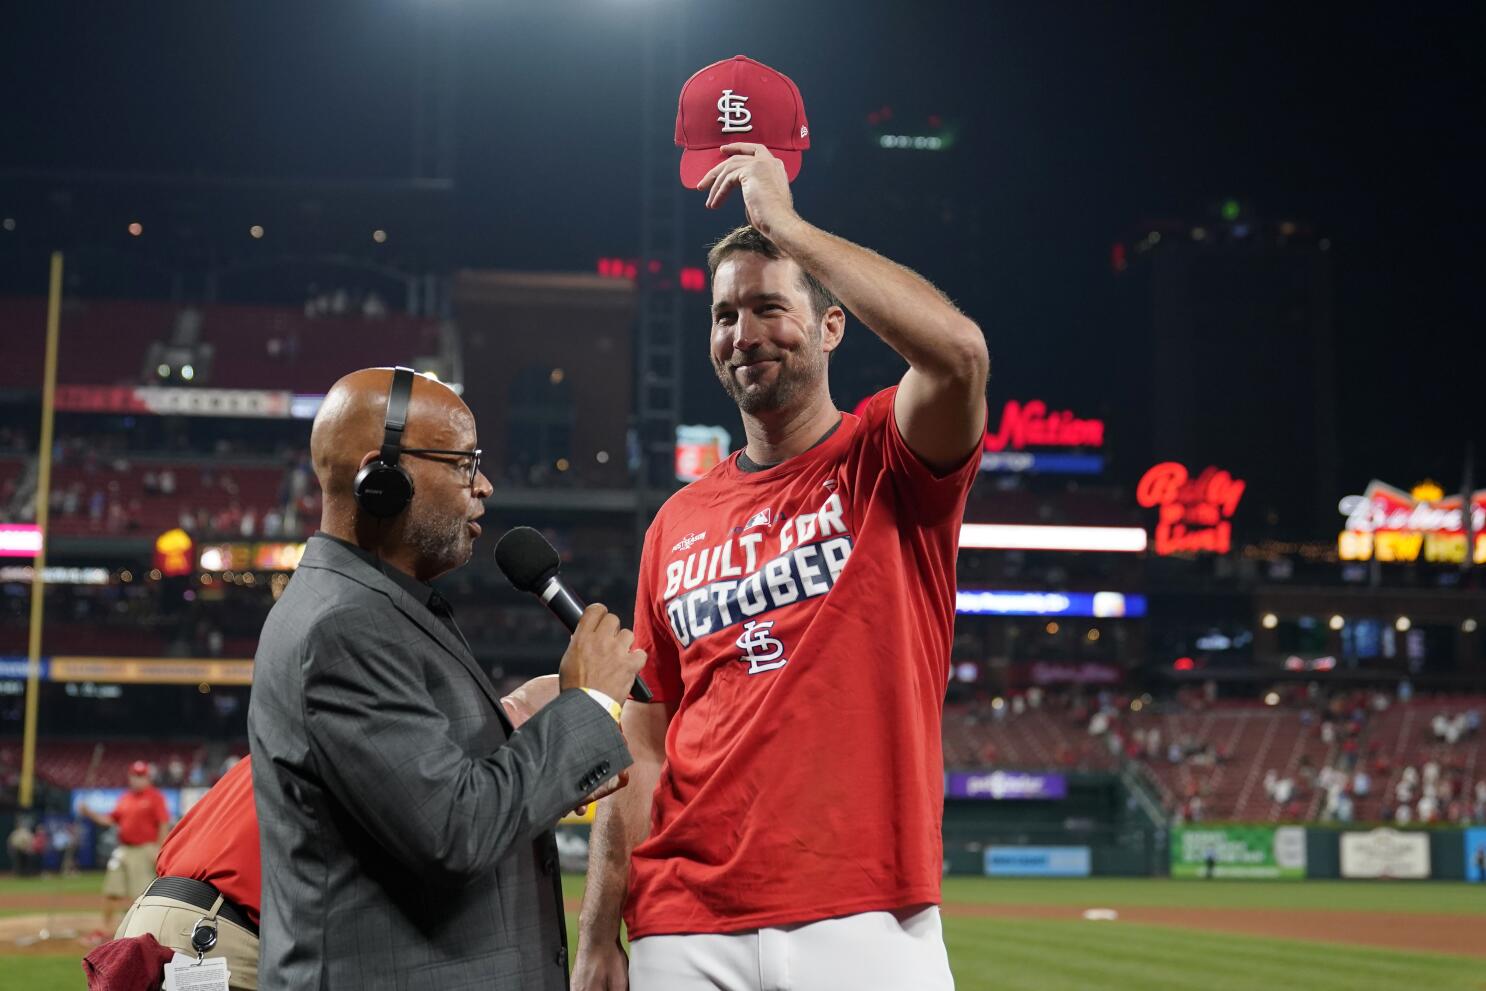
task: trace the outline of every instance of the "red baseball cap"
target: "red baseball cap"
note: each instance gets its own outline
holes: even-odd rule
[[[129,774],[132,776],[140,776],[145,777],[149,776],[150,771],[148,763],[142,760],[136,760],[129,766]]]
[[[689,78],[680,91],[674,141],[683,149],[680,165],[681,182],[694,190],[708,171],[728,157],[720,152],[720,146],[740,141],[761,144],[784,163],[788,179],[793,182],[800,170],[802,151],[810,147],[809,130],[802,98],[794,82],[783,74],[741,54],[705,67]]]

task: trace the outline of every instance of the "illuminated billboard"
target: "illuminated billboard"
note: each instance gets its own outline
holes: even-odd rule
[[[1147,548],[1147,534],[1141,527],[1118,527],[994,524],[967,524],[962,525],[959,546],[966,549],[1023,550],[1090,552],[1114,552],[1137,553]]]
[[[1177,462],[1164,462],[1154,466],[1146,472],[1137,485],[1137,501],[1141,507],[1158,509],[1158,516],[1154,540],[1156,554],[1163,556],[1183,553],[1204,552],[1227,554],[1231,549],[1231,521],[1247,484],[1234,478],[1227,472],[1210,466],[1193,479],[1186,468]]]
[[[676,429],[675,456],[675,474],[678,481],[692,482],[704,476],[728,456],[731,450],[729,433],[723,427],[698,425],[678,425]]]
[[[1002,408],[999,422],[987,424],[981,462],[981,471],[1004,473],[1097,474],[1103,471],[1104,460],[1101,454],[1087,452],[1104,446],[1105,425],[1103,420],[1077,417],[1071,410],[1051,410],[1040,398],[1027,401],[1008,400]],[[864,399],[855,406],[855,413],[861,416],[869,399]]]
[[[1426,482],[1407,492],[1373,479],[1362,495],[1351,495],[1340,500],[1339,509],[1346,518],[1345,530],[1338,537],[1339,558],[1346,561],[1419,562],[1458,564],[1466,561],[1468,524],[1473,563],[1486,564],[1486,490],[1475,491],[1470,498],[1470,519],[1466,519],[1462,495],[1445,496],[1439,486]]]
[[[958,614],[977,615],[1136,618],[1146,615],[1146,599],[1144,595],[1105,591],[1097,592],[1053,592],[959,589],[956,596],[956,610]]]
[[[31,524],[0,524],[0,557],[34,557],[42,550],[42,535],[38,526]]]
[[[224,543],[203,546],[200,550],[199,564],[202,571],[295,571],[307,545],[301,542],[259,542],[254,543]]]

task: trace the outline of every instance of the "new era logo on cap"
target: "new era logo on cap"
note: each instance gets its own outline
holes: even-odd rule
[[[809,130],[800,91],[788,77],[742,54],[710,65],[694,74],[684,85],[679,98],[674,142],[683,149],[680,167],[681,182],[694,189],[708,171],[727,157],[718,150],[725,144],[744,142],[762,144],[784,163],[788,179],[793,181],[799,172],[803,150],[809,148]]]

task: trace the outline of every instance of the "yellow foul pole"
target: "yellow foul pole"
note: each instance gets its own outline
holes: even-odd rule
[[[35,517],[42,539],[34,561],[29,637],[28,664],[21,778],[19,788],[19,803],[22,808],[31,808],[33,800],[40,672],[40,655],[45,585],[46,550],[53,441],[54,407],[63,264],[63,254],[55,251],[51,257],[49,296],[48,300],[41,428],[38,457],[38,473],[35,497]]]

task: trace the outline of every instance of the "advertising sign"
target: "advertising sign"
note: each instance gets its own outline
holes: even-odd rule
[[[987,423],[980,470],[999,473],[1098,474],[1104,469],[1104,458],[1101,454],[1085,452],[1104,447],[1105,424],[1102,420],[1081,418],[1069,410],[1051,410],[1042,399],[1028,401],[1010,400],[1004,404],[999,421]],[[857,404],[854,411],[860,417],[870,396]]]
[[[2,655],[0,659],[0,678],[7,679],[25,679],[29,677],[30,665],[29,658],[24,655]],[[38,661],[38,676],[41,681],[49,680],[50,662],[49,657],[40,657]]]
[[[163,533],[156,539],[154,547],[154,566],[165,577],[177,577],[188,574],[193,570],[193,552],[194,545],[192,538],[181,528],[174,528]]]
[[[0,524],[0,557],[18,557],[31,558],[36,556],[42,548],[42,536],[39,527],[33,524]]]
[[[1175,827],[1171,835],[1171,877],[1208,877],[1211,858],[1211,877],[1243,879],[1304,879],[1306,863],[1305,829],[1301,827],[1249,826]]]
[[[271,542],[254,543],[230,543],[207,545],[200,548],[199,561],[201,569],[205,571],[292,571],[296,569],[306,547],[305,543]]]
[[[1113,592],[1046,592],[961,589],[956,592],[956,611],[961,614],[1024,616],[1056,616],[1118,618],[1137,618],[1146,615],[1146,599],[1144,595]]]
[[[1111,685],[1119,684],[1123,679],[1125,671],[1117,665],[1095,662],[1041,660],[1012,665],[1009,672],[1010,683],[1019,688],[1029,684],[1041,686],[1063,684]]]
[[[1081,419],[1069,410],[1049,412],[1045,402],[1033,399],[1025,404],[1012,399],[1004,405],[998,427],[986,431],[981,470],[996,472],[1036,472],[1052,474],[1098,474],[1104,467],[1102,455],[1093,454],[1055,453],[1036,449],[1051,448],[1102,448],[1104,441],[1104,422],[1097,419]]]
[[[1191,478],[1186,467],[1176,462],[1164,462],[1149,469],[1137,484],[1137,501],[1140,506],[1159,510],[1154,540],[1156,553],[1163,556],[1181,553],[1206,552],[1225,554],[1231,550],[1231,519],[1244,492],[1246,483],[1233,478],[1229,473],[1210,466],[1195,478]]]
[[[1466,868],[1465,874],[1467,882],[1486,883],[1486,828],[1472,827],[1464,831],[1465,858]]]
[[[678,481],[691,482],[701,478],[727,457],[731,450],[729,433],[721,427],[700,425],[678,425],[676,429],[675,460],[675,471]]]
[[[1003,800],[1053,800],[1067,798],[1067,780],[1062,774],[1007,771],[995,771],[987,773],[949,772],[945,774],[945,797],[952,798]]]
[[[1343,834],[1340,841],[1340,860],[1341,876],[1348,878],[1428,879],[1430,875],[1430,856],[1429,835],[1421,832],[1403,832],[1387,828],[1380,828],[1365,832],[1351,832]]]
[[[59,411],[251,418],[286,418],[290,414],[291,394],[284,391],[137,386],[58,385],[55,396],[55,407]]]
[[[1437,484],[1423,483],[1408,493],[1374,479],[1362,495],[1347,496],[1340,501],[1339,510],[1346,518],[1346,528],[1338,537],[1338,550],[1341,560],[1358,561],[1464,563],[1467,549],[1467,522],[1473,547],[1472,562],[1486,565],[1486,489],[1472,494],[1468,520],[1461,495],[1446,496]]]
[[[1012,877],[1088,877],[1091,873],[1091,850],[1086,846],[1046,847],[1018,847],[994,846],[984,850],[984,871],[987,876]]]
[[[49,680],[56,682],[102,682],[116,684],[178,684],[251,685],[253,660],[87,657],[53,656],[48,670]]]

